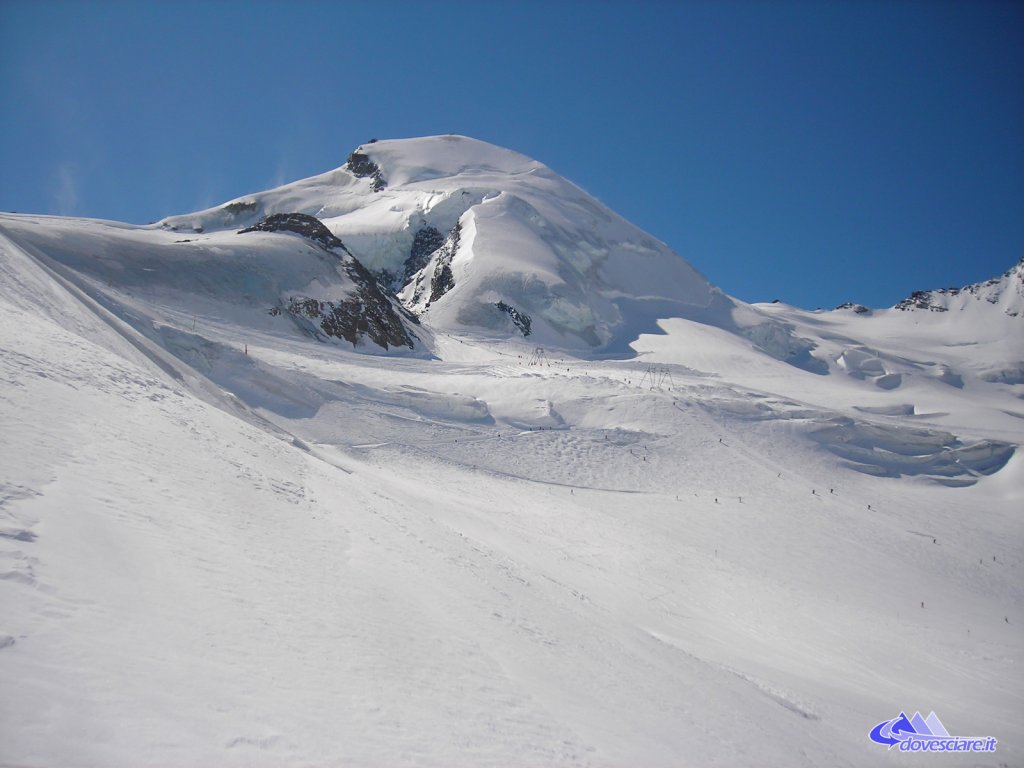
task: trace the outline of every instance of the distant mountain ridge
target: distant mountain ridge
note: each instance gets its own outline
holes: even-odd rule
[[[983,301],[996,306],[1004,313],[1012,317],[1024,317],[1024,256],[1018,263],[999,277],[957,288],[937,289],[925,291],[915,291],[908,297],[893,305],[895,309],[906,311],[922,310],[934,312],[942,312],[962,310],[976,301]]]

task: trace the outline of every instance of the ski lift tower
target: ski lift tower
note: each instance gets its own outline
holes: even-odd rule
[[[649,382],[651,390],[660,390],[666,387],[670,390],[674,385],[674,383],[670,369],[666,367],[659,368],[649,364],[640,381],[640,386],[643,387],[645,383]]]
[[[661,375],[659,379],[659,388],[664,387],[670,390],[674,389],[674,382],[671,371],[668,367],[661,368]]]
[[[533,353],[528,362],[528,366],[549,366],[550,363],[543,346],[539,346],[535,348]]]

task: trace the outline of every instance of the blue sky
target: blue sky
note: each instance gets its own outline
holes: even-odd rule
[[[540,159],[679,252],[725,291],[748,301],[779,299],[810,308],[851,300],[887,306],[915,289],[960,285],[1000,274],[1024,255],[1024,3],[944,0],[831,2],[441,2],[60,2],[0,0],[0,210],[70,214],[144,223],[341,166],[350,150],[369,139],[461,132]]]

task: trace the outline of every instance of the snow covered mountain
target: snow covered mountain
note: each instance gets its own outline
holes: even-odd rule
[[[460,135],[374,142],[357,147],[342,168],[269,191],[246,196],[203,212],[166,219],[160,225],[172,231],[229,232],[273,214],[298,212],[317,217],[426,324],[440,332],[476,331],[496,337],[529,336],[534,342],[582,351],[625,352],[640,332],[655,330],[659,317],[686,317],[747,332],[773,354],[803,359],[808,346],[726,296],[675,253],[542,164],[517,153]]]
[[[362,145],[339,170],[151,226],[0,213],[0,765],[860,765],[909,760],[869,740],[870,730],[904,711],[934,711],[951,733],[997,737],[997,752],[942,756],[954,765],[1014,765],[1024,760],[1021,706],[1024,606],[1024,348],[1020,266],[980,287],[927,294],[923,307],[810,312],[782,304],[745,305],[714,287],[676,255],[534,160],[468,138],[438,137]]]
[[[996,306],[1006,314],[1016,318],[1024,315],[1024,257],[1020,262],[1001,276],[960,288],[941,289],[928,291],[917,291],[894,306],[898,309],[910,311],[923,310],[938,312],[952,311],[957,312],[970,311],[976,307],[975,302],[983,301]],[[983,307],[981,311],[989,311]]]

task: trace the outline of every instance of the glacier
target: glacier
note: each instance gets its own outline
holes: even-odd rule
[[[335,171],[149,225],[0,213],[0,764],[51,765],[852,765],[902,761],[867,738],[874,725],[903,711],[935,711],[950,732],[998,737],[995,754],[943,757],[953,765],[1017,764],[1022,754],[1024,503],[1024,349],[1021,265],[990,281],[889,309],[809,311],[779,303],[745,304],[713,285],[677,254],[535,160],[470,138],[447,136],[365,143]],[[326,333],[323,322],[344,305],[349,336]],[[373,325],[408,334],[409,345],[374,334]]]

